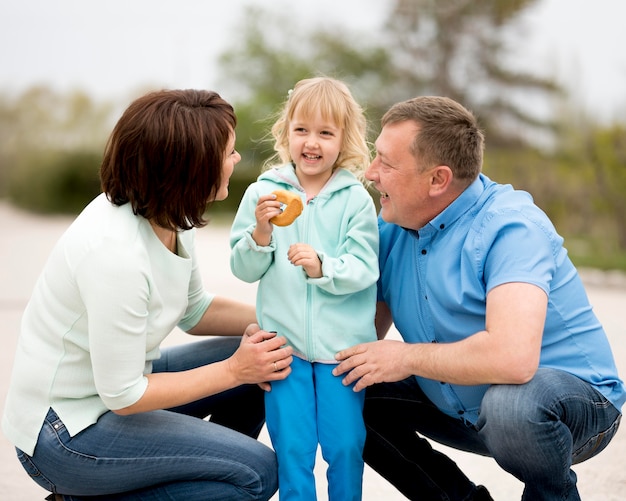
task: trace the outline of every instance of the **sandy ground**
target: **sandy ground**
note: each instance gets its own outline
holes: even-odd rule
[[[0,203],[0,348],[0,414],[4,405],[21,315],[36,279],[54,243],[71,221],[64,217],[40,217],[22,212]],[[586,501],[623,501],[626,490],[626,431],[621,429],[613,441],[602,454],[576,467],[582,499]],[[608,333],[622,377],[626,377],[626,325],[624,314],[626,307],[626,280],[619,274],[584,273],[583,277],[596,312]],[[240,282],[230,274],[228,262],[228,229],[210,225],[198,232],[198,250],[204,273],[206,288],[224,295],[254,303],[255,286]],[[521,498],[522,484],[498,467],[493,460],[452,450],[433,444],[438,449],[448,453],[476,483],[486,485],[496,501],[508,501]],[[47,494],[29,479],[17,460],[12,445],[0,433],[0,498],[10,501],[25,501],[42,500]],[[366,467],[364,479],[364,501],[392,501],[406,499],[389,484],[374,472]],[[319,500],[327,500],[324,471],[324,462],[318,457],[317,473]],[[168,343],[185,342],[186,334],[176,331],[168,339]],[[267,434],[263,433],[261,440],[269,444]]]

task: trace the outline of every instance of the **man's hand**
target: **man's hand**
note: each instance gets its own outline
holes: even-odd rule
[[[346,374],[342,383],[347,386],[355,382],[354,391],[360,391],[371,385],[382,382],[395,382],[403,380],[412,375],[408,362],[407,352],[410,345],[401,341],[381,340],[357,345],[341,351],[334,357],[341,362],[333,371],[334,376]]]

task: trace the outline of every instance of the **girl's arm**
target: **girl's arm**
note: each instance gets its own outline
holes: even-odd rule
[[[274,195],[269,196],[259,195],[256,191],[255,183],[246,190],[236,214],[231,228],[230,239],[231,252],[230,261],[231,270],[236,277],[248,283],[254,283],[260,279],[272,263],[275,246],[272,240],[272,232],[273,226],[268,220],[281,211],[277,208],[280,204],[275,200]]]
[[[350,222],[337,256],[329,256],[322,252],[317,252],[322,266],[323,277],[319,278],[309,275],[309,279],[317,286],[335,295],[354,293],[365,289],[375,283],[379,276],[378,253],[379,247],[378,226],[375,208],[370,196],[363,189],[360,202],[356,200],[356,191],[351,202],[353,210],[346,209]],[[311,264],[316,262],[310,258]]]

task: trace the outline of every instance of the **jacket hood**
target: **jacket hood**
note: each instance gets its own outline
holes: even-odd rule
[[[280,185],[283,185],[285,190],[291,188],[304,193],[304,190],[300,184],[295,172],[295,167],[291,164],[286,164],[281,166],[275,167],[264,172],[258,177],[258,181],[268,180]],[[338,167],[317,196],[319,199],[329,198],[336,192],[352,186],[362,184],[350,171]]]

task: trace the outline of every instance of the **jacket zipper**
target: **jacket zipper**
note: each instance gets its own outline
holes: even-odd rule
[[[308,360],[315,360],[315,354],[313,336],[312,303],[313,301],[312,287],[308,282],[306,285],[306,298],[305,321],[305,344],[307,353],[305,354]],[[305,223],[305,236],[304,243],[310,243],[310,233],[311,207],[314,205],[315,197],[307,202],[308,207],[307,207]]]

